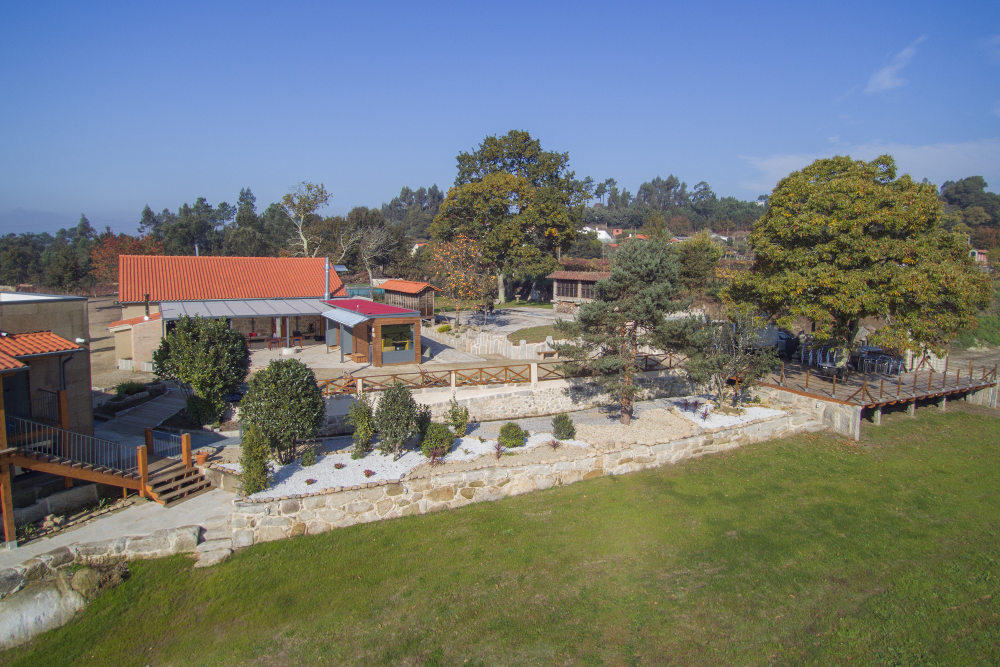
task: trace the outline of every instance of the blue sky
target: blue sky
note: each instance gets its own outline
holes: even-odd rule
[[[822,156],[845,153],[864,160],[889,151],[904,172],[935,182],[982,174],[995,192],[1000,184],[1000,3],[727,3],[307,3],[6,2],[0,12],[0,142],[0,233],[50,230],[75,224],[82,212],[98,227],[134,232],[142,206],[173,209],[198,197],[233,203],[241,187],[250,186],[263,208],[303,180],[324,183],[334,196],[327,213],[344,213],[356,205],[379,206],[407,186],[451,185],[458,151],[473,150],[486,135],[526,129],[547,149],[568,153],[577,176],[612,177],[634,192],[642,181],[673,173],[691,185],[705,179],[718,194],[750,199],[769,192],[780,178]]]

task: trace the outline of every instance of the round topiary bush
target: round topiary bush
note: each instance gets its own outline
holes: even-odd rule
[[[435,462],[444,457],[454,444],[455,437],[446,424],[432,423],[429,424],[421,446],[422,453],[433,462]]]
[[[525,438],[529,434],[514,422],[507,422],[501,427],[498,440],[499,444],[508,449],[513,448],[520,447],[525,444]]]
[[[576,433],[575,426],[569,416],[565,412],[552,417],[552,423],[553,433],[558,440],[567,440],[575,438]]]
[[[300,361],[293,359],[271,361],[267,367],[250,378],[248,390],[240,405],[242,419],[246,424],[256,426],[271,448],[279,462],[285,464],[293,462],[296,455],[296,441],[315,438],[325,416],[325,409],[321,393],[312,370]]]

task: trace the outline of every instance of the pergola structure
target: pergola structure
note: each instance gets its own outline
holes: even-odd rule
[[[376,367],[398,364],[419,363],[421,354],[420,325],[421,314],[417,311],[361,299],[336,299],[323,302],[330,306],[322,316],[331,323],[327,330],[327,346],[339,346],[342,361],[349,359],[357,363],[370,363]]]

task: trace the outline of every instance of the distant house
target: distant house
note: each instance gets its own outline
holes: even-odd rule
[[[983,265],[988,264],[988,254],[986,250],[976,249],[972,248],[969,252],[970,259],[972,259],[974,263]]]
[[[553,296],[552,300],[556,312],[573,312],[578,308],[580,303],[591,301],[594,297],[594,287],[597,281],[606,279],[610,277],[610,272],[578,271],[556,271],[546,277],[554,281]]]
[[[440,290],[428,283],[393,279],[382,282],[379,286],[384,292],[384,303],[419,312],[422,318],[434,318],[435,292]]]
[[[119,300],[122,310],[122,319],[111,324],[108,329],[114,334],[118,368],[152,371],[152,355],[171,322],[186,315],[228,319],[232,327],[244,335],[248,341],[278,341],[285,346],[309,340],[323,342],[326,338],[326,323],[321,314],[329,308],[323,301],[332,297],[345,296],[344,286],[336,272],[325,258],[153,256],[124,255],[119,257]]]

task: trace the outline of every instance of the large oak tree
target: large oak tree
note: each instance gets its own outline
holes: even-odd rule
[[[929,348],[939,350],[963,329],[975,326],[976,307],[985,303],[990,292],[987,278],[972,267],[965,239],[942,229],[940,203],[933,185],[914,182],[907,174],[897,178],[895,161],[886,154],[866,163],[843,156],[820,160],[781,180],[771,196],[766,214],[756,223],[749,241],[756,257],[751,272],[736,277],[728,293],[733,300],[756,306],[787,327],[800,316],[815,322],[815,338],[844,346],[853,342],[863,318],[877,317],[883,325],[869,340],[895,350]]]

